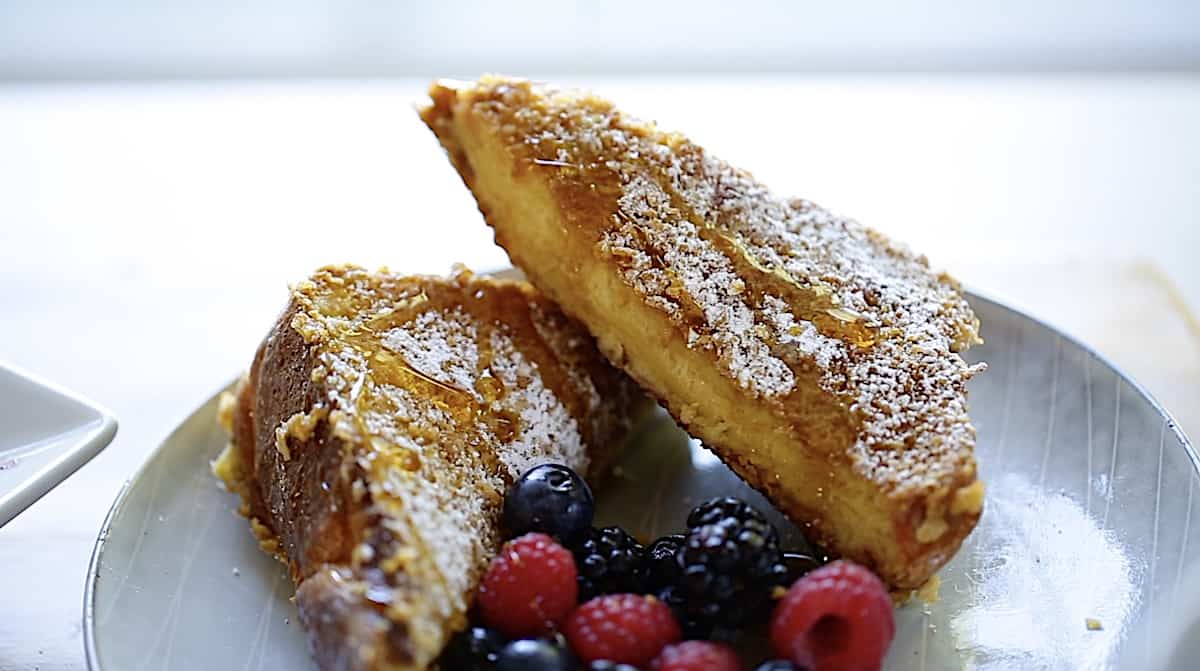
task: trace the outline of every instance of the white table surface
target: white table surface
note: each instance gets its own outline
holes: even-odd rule
[[[0,87],[0,356],[102,402],[116,413],[121,429],[109,450],[0,531],[0,670],[83,668],[80,614],[85,571],[97,530],[119,487],[172,427],[243,368],[285,297],[285,287],[322,263],[346,262],[438,273],[457,260],[482,269],[505,264],[461,183],[411,109],[425,82],[397,81],[144,84]],[[907,241],[975,286],[1045,314],[1052,321],[1086,324],[1114,351],[1136,351],[1140,329],[1153,342],[1154,314],[1113,332],[1069,314],[1076,292],[1123,315],[1129,311],[1096,295],[1097,277],[1110,278],[1105,269],[1150,268],[1162,295],[1185,348],[1197,341],[1180,303],[1200,304],[1200,140],[1200,76],[985,77],[847,76],[761,79],[595,80],[588,82],[632,111],[687,133],[782,191],[803,195]],[[1134,365],[1183,374],[1178,399],[1191,398],[1197,350],[1145,354]]]

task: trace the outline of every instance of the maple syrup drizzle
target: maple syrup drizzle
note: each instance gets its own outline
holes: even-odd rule
[[[775,295],[786,301],[797,319],[809,322],[823,335],[847,342],[859,349],[870,349],[882,337],[879,328],[867,323],[866,317],[839,304],[831,288],[823,282],[798,278],[783,267],[769,263],[758,257],[736,234],[732,234],[722,222],[701,217],[674,188],[663,164],[648,158],[635,164],[653,173],[654,180],[668,197],[672,208],[697,228],[703,238],[716,246],[730,261],[745,283],[754,307],[760,308],[766,295]],[[620,173],[602,153],[580,143],[565,147],[556,140],[539,137],[537,142],[528,141],[536,128],[514,128],[509,140],[518,140],[534,165],[561,167],[550,178],[570,203],[564,210],[565,217],[581,224],[599,212],[615,213],[617,218],[633,223],[644,249],[660,268],[665,268],[660,250],[654,250],[643,230],[645,223],[633,221],[619,209],[625,183]],[[694,326],[705,322],[703,314],[676,277],[672,296],[685,310],[685,321]],[[523,104],[537,107],[541,115],[551,114],[537,98],[527,98]],[[669,136],[666,140],[677,153],[686,142],[681,136]],[[624,129],[629,133],[649,142],[656,141],[641,129]],[[575,162],[558,159],[564,148]],[[647,157],[654,155],[652,151],[643,151]]]
[[[722,222],[719,214],[714,218],[703,218],[671,184],[671,178],[658,168],[655,173],[659,188],[668,195],[672,207],[696,227],[702,237],[719,249],[735,268],[737,274],[744,282],[753,306],[761,309],[766,296],[775,295],[785,301],[797,319],[810,322],[822,335],[846,341],[861,349],[872,348],[878,337],[877,329],[867,324],[864,317],[837,304],[832,289],[824,283],[798,279],[783,267],[771,264],[758,257],[739,237],[729,232]]]
[[[735,266],[756,306],[761,306],[766,295],[775,295],[786,301],[797,319],[811,322],[821,334],[846,341],[860,349],[867,349],[875,345],[879,336],[879,328],[866,324],[864,316],[836,304],[832,299],[832,290],[825,285],[797,279],[784,268],[766,263],[752,253],[739,238],[725,233],[712,224],[700,228],[701,236],[716,245]]]
[[[455,431],[443,433],[412,417],[407,423],[407,430],[417,442],[447,441],[468,444],[479,439],[464,420],[478,412],[475,400],[470,392],[455,385],[438,379],[408,363],[402,355],[388,350],[382,345],[382,333],[408,323],[425,310],[438,310],[440,306],[423,289],[414,295],[396,299],[391,309],[375,315],[361,323],[342,332],[339,337],[364,357],[367,365],[349,397],[357,410],[350,414],[360,435],[370,437],[374,453],[382,457],[373,460],[372,468],[386,469],[395,465],[400,471],[415,472],[421,470],[421,458],[419,452],[375,435],[365,421],[369,414],[396,415],[398,407],[379,387],[388,386],[412,390],[417,385],[427,385],[424,394],[438,407],[454,416]],[[329,314],[350,314],[364,306],[341,309],[324,302],[322,306]]]
[[[476,289],[473,300],[462,296],[468,288],[448,289],[434,286],[394,300],[392,307],[342,331],[338,337],[364,357],[366,368],[350,395],[357,412],[351,414],[361,436],[373,436],[364,419],[370,413],[394,415],[398,409],[381,387],[391,386],[418,392],[413,385],[425,385],[423,394],[452,417],[452,427],[431,427],[419,420],[409,420],[407,429],[419,441],[452,441],[473,455],[480,451],[468,448],[485,440],[485,431],[504,444],[517,440],[522,430],[520,414],[499,404],[511,393],[494,369],[497,355],[492,345],[497,331],[502,330],[515,349],[531,364],[544,385],[563,404],[586,438],[590,432],[586,403],[580,389],[575,389],[564,362],[534,326],[529,296],[521,292],[493,292],[489,286]],[[392,329],[403,327],[427,311],[445,314],[456,307],[467,313],[475,326],[472,346],[478,354],[472,391],[436,377],[411,365],[402,354],[387,349],[382,343],[385,334]],[[421,470],[419,453],[375,435],[371,445],[387,462],[407,471]],[[346,316],[368,308],[353,296],[327,295],[319,298],[322,310],[329,314]]]
[[[559,160],[553,160],[547,159],[535,158],[531,161],[537,165],[551,167],[576,167],[575,164]]]

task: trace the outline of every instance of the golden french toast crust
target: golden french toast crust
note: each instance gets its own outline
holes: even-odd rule
[[[916,542],[912,530],[923,520],[925,498],[909,492],[901,497],[892,491],[890,507],[895,510],[894,534],[906,558],[898,564],[868,551],[845,551],[840,555],[856,561],[890,577],[892,586],[902,590],[919,588],[949,558],[973,526],[978,514],[971,517],[968,524],[961,524],[934,543],[924,544]],[[822,515],[820,511],[796,499],[772,484],[772,476],[737,453],[706,442],[716,455],[748,484],[772,501],[792,519],[800,522],[810,540],[826,548],[847,548],[838,535],[837,529],[821,523]],[[675,418],[689,434],[705,437],[706,432],[703,426],[687,421],[687,413],[669,397],[656,393],[649,377],[643,374],[623,356],[623,351],[601,346],[600,350],[615,366],[623,368],[650,395]],[[519,245],[507,246],[498,227],[496,233],[498,244],[513,251],[510,255],[518,267],[536,268],[536,264],[525,264]],[[949,489],[954,490],[975,480],[971,472]],[[540,282],[534,270],[527,273],[535,285],[553,287],[552,283]],[[584,319],[584,315],[572,314],[569,301],[561,301],[564,311],[579,319]],[[491,217],[486,207],[481,205],[481,212],[491,222]],[[672,331],[672,337],[678,338],[678,334]]]
[[[346,501],[348,481],[341,477],[349,456],[340,441],[332,436],[327,422],[320,422],[307,440],[299,441],[289,437],[290,450],[307,458],[283,460],[279,449],[256,449],[253,458],[252,475],[258,486],[258,495],[267,509],[261,520],[272,528],[278,537],[294,578],[301,581],[322,564],[347,560],[353,542],[348,525]],[[282,314],[271,337],[264,342],[263,355],[256,367],[253,414],[256,433],[253,445],[274,447],[277,441],[275,431],[285,420],[318,404],[319,392],[309,373],[316,364],[314,354],[289,324],[298,307]],[[295,496],[294,492],[305,492],[306,496]]]
[[[896,349],[902,345],[928,349],[944,337],[946,353],[976,342],[977,320],[955,288],[928,272],[927,261],[857,223],[836,218],[805,200],[781,201],[768,213],[749,212],[742,191],[766,192],[745,173],[710,159],[683,138],[621,115],[606,100],[534,86],[518,79],[484,78],[479,84],[454,93],[434,86],[435,105],[425,110],[424,119],[455,148],[456,164],[464,161],[460,140],[446,130],[453,121],[472,133],[494,131],[504,143],[518,177],[533,171],[556,193],[562,218],[612,262],[638,265],[622,278],[667,315],[695,347],[701,348],[756,401],[774,404],[786,412],[794,408],[787,399],[792,377],[786,369],[814,361],[831,369],[830,390],[844,396],[845,405],[863,421],[862,446],[856,452],[865,476],[877,478],[883,487],[936,487],[936,472],[928,479],[891,476],[943,465],[899,462],[949,443],[970,445],[969,424],[949,414],[943,422],[938,408],[911,408],[927,416],[897,417],[875,404],[887,400],[876,387],[912,382],[875,369],[883,360],[914,360]],[[779,219],[793,218],[822,236],[826,230],[851,231],[845,246],[871,240],[879,250],[875,262],[892,264],[911,275],[912,293],[936,292],[929,304],[908,305],[904,295],[885,296],[887,280],[860,287],[839,284],[856,278],[795,273],[778,257],[808,242],[795,235],[782,237],[770,226],[730,230],[737,217],[752,221],[769,216]],[[753,297],[752,303],[784,299],[801,314],[779,316],[770,310],[752,309],[745,313],[757,322],[746,337],[724,348],[712,345],[714,337],[727,335],[705,327],[693,306],[711,286],[687,287],[687,266],[708,258],[732,285],[723,300]],[[924,376],[938,375],[946,396],[931,401],[961,404],[961,386],[974,371],[955,357],[946,357],[942,368],[919,371]],[[664,250],[681,239],[655,234],[665,220],[676,220],[704,245],[674,261],[663,261]],[[904,441],[914,438],[905,425],[918,421],[926,424],[928,443],[918,450],[905,449]],[[825,332],[842,342],[879,340],[870,347],[842,347],[843,351],[825,352],[838,343],[820,342]],[[933,310],[925,316],[880,312],[894,300],[898,310]],[[932,331],[912,340],[895,323]],[[631,163],[612,155],[632,147],[640,154]],[[682,155],[677,163],[651,159],[659,148],[667,156]],[[498,232],[497,242],[519,249]],[[818,333],[805,332],[808,322],[818,327]],[[693,198],[687,187],[710,199]],[[950,409],[965,419],[965,407]],[[770,349],[791,353],[791,361]],[[773,337],[753,337],[773,329]],[[673,184],[659,185],[672,174]],[[592,124],[601,130],[588,134]]]
[[[582,472],[607,468],[619,451],[644,400],[629,379],[603,362],[590,336],[524,283],[478,278],[463,270],[451,278],[408,277],[343,266],[324,268],[294,289],[290,304],[262,344],[232,409],[232,447],[214,468],[245,500],[244,508],[263,547],[285,561],[297,586],[296,601],[315,659],[324,670],[425,669],[454,630],[464,627],[477,580],[499,544],[499,513],[504,488],[527,467],[546,460],[565,463]]]
[[[323,669],[375,669],[346,648],[348,641],[373,655],[385,654],[396,660],[395,668],[404,668],[403,660],[412,660],[411,642],[390,632],[402,627],[366,604],[350,585],[362,579],[343,569],[345,581],[329,581],[315,576],[329,565],[349,565],[352,547],[363,538],[362,506],[353,507],[348,491],[355,471],[344,442],[332,435],[327,422],[320,422],[306,441],[291,439],[289,449],[297,458],[284,461],[276,445],[275,431],[285,420],[318,404],[319,394],[310,374],[316,365],[314,352],[290,325],[300,306],[293,304],[282,314],[257,354],[246,385],[240,391],[243,422],[255,436],[247,440],[247,432],[235,433],[235,442],[249,458],[253,503],[251,517],[272,531],[278,544],[276,554],[286,563],[297,586],[296,603],[314,655]],[[357,531],[349,527],[357,509]]]
[[[982,367],[968,367],[956,353],[977,341],[978,322],[951,279],[929,272],[927,261],[882,235],[800,199],[776,199],[747,173],[731,168],[684,139],[625,116],[598,98],[510,79],[487,77],[472,85],[434,85],[422,117],[447,148],[501,244],[532,281],[595,332],[606,355],[663,400],[675,418],[710,445],[740,475],[836,551],[874,566],[895,587],[917,587],[952,554],[977,520],[982,503],[956,510],[953,503],[975,485],[974,434],[966,414],[965,381]],[[672,376],[644,370],[645,356],[680,343],[719,372],[739,402],[769,409],[785,432],[769,439],[744,435],[736,445],[723,418],[706,415],[691,390],[671,388]],[[837,520],[837,504],[778,485],[779,473],[739,458],[747,440],[791,443],[799,461],[821,457],[832,465],[830,479],[872,521],[878,541],[843,533],[855,523]],[[614,314],[635,315],[644,330],[659,334],[661,321],[674,335],[648,349],[630,351],[649,337],[621,335]],[[594,305],[597,287],[580,285],[610,272],[624,285],[610,304]],[[539,234],[558,240],[541,250],[532,246]]]

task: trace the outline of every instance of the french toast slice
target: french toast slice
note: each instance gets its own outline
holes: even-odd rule
[[[488,76],[474,83],[436,82],[421,113],[473,194],[497,241],[533,283],[591,331],[603,352],[662,402],[683,426],[830,551],[868,565],[895,589],[919,588],[954,554],[981,514],[983,493],[973,454],[975,433],[967,414],[966,381],[983,366],[968,366],[957,353],[978,342],[978,321],[953,279],[929,270],[927,260],[883,235],[804,200],[775,196],[748,173],[730,166],[680,135],[634,119],[598,97],[515,79]]]
[[[215,473],[238,495],[262,547],[286,563],[297,586],[295,600],[316,661],[324,671],[428,669],[454,631],[462,628],[482,571],[499,547],[502,501],[506,486],[527,469],[542,462],[562,463],[585,475],[603,473],[617,454],[646,400],[633,383],[603,360],[590,335],[524,282],[477,277],[461,269],[449,278],[405,276],[345,266],[323,268],[293,289],[290,302],[258,350],[249,372],[222,407],[221,420],[231,432],[231,443],[214,465]]]

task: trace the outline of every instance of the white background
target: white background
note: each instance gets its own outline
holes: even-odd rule
[[[881,0],[835,2],[770,0],[659,2],[641,0],[581,1],[559,0],[412,2],[368,2],[360,0],[171,1],[131,0],[0,0],[0,77],[31,79],[45,78],[366,75],[474,75],[483,70],[577,75],[583,73],[865,71],[1019,71],[1195,69],[1200,65],[1200,4],[1186,0],[1015,0],[890,2]]]
[[[171,428],[242,369],[286,296],[286,285],[324,263],[349,261],[410,271],[441,272],[456,260],[482,269],[505,264],[464,187],[412,110],[430,76],[505,71],[593,86],[631,111],[686,133],[782,192],[805,196],[906,241],[970,284],[1073,328],[1148,382],[1180,416],[1200,417],[1200,348],[1171,285],[1194,307],[1200,304],[1200,74],[1200,4],[1178,2],[780,3],[444,3],[432,7],[305,0],[285,3],[0,2],[0,356],[101,401],[119,416],[121,432],[106,452],[0,532],[0,669],[81,669],[80,609],[85,566],[100,523],[120,485]]]

